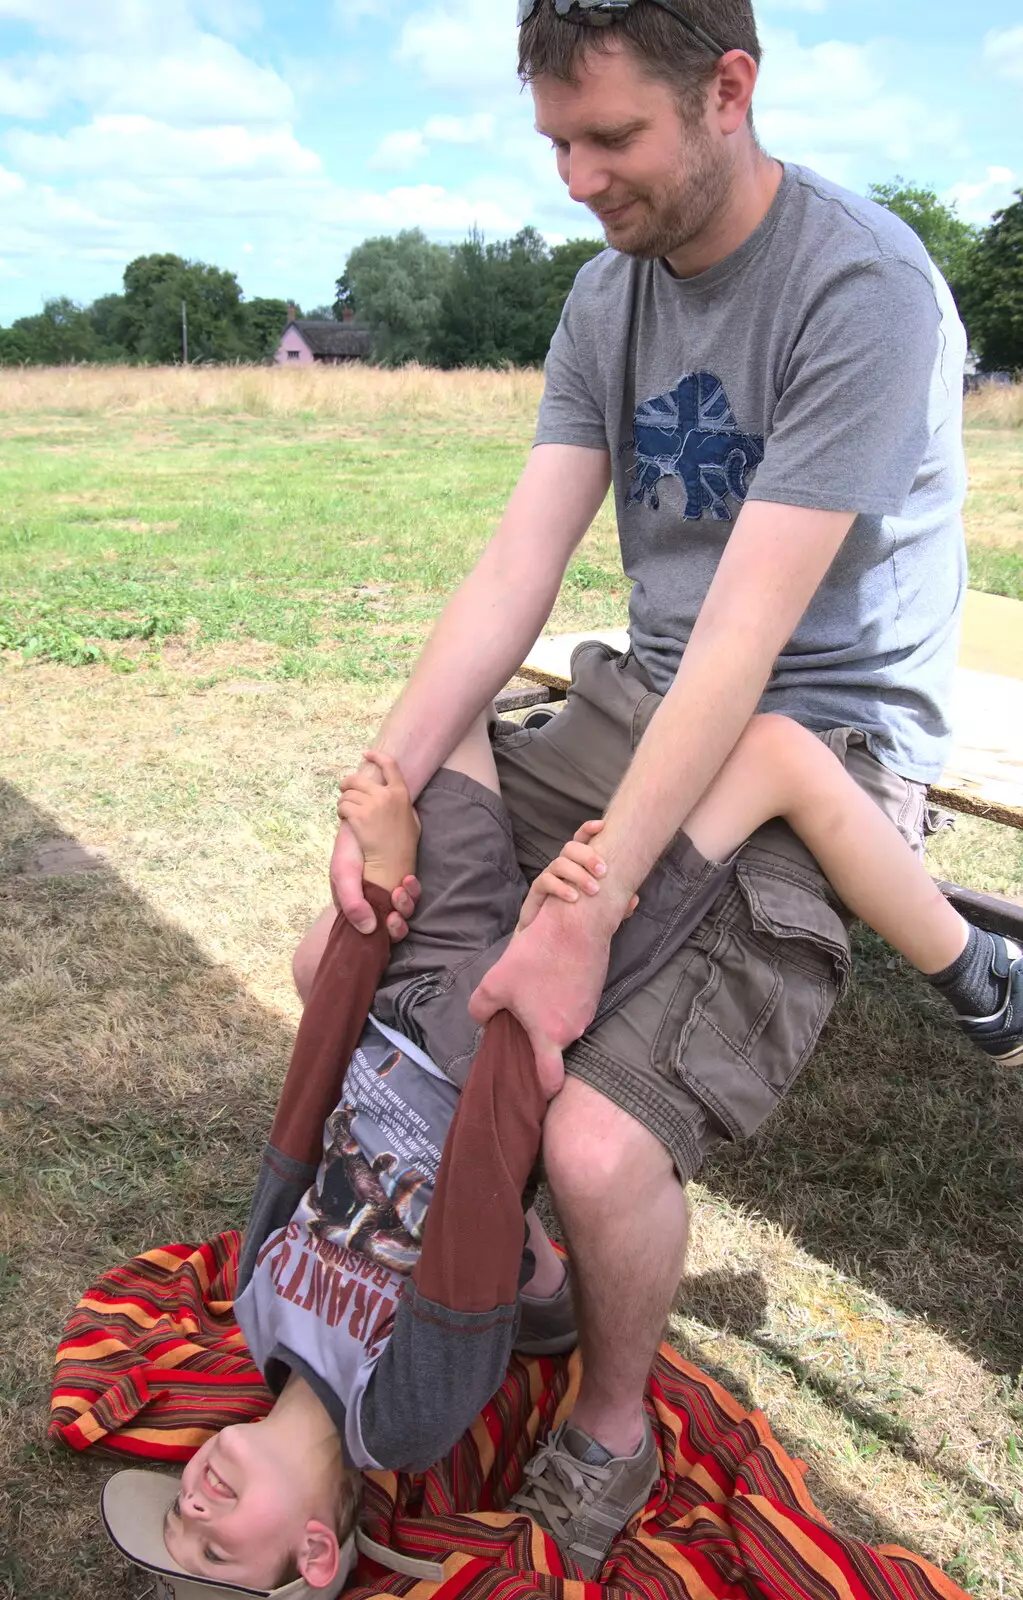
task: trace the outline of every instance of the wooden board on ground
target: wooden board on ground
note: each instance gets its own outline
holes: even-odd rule
[[[953,704],[954,742],[946,770],[930,793],[938,805],[1023,829],[1023,681],[960,668],[956,674]],[[575,646],[589,638],[601,640],[616,650],[627,648],[628,636],[624,630],[597,633],[546,636],[537,641],[521,669],[520,676],[563,693],[570,681],[570,660]]]

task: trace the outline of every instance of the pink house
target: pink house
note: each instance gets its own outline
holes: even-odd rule
[[[294,316],[294,307],[289,307],[289,321],[274,357],[276,364],[308,366],[317,363],[337,364],[369,360],[372,347],[372,334],[370,329],[357,325],[351,313],[346,313],[343,321],[301,319]]]

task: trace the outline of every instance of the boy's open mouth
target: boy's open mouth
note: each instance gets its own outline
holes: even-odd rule
[[[207,1461],[203,1469],[202,1481],[204,1489],[211,1497],[222,1500],[232,1500],[236,1498],[235,1492]]]

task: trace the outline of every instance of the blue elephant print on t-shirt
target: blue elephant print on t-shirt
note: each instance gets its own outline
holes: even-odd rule
[[[657,487],[663,477],[679,478],[686,491],[685,520],[695,520],[707,515],[716,520],[731,520],[732,514],[725,500],[729,495],[740,504],[746,499],[751,476],[764,458],[764,437],[745,433],[738,427],[721,380],[709,372],[685,374],[671,392],[641,403],[636,412],[634,438],[628,447],[635,451],[634,480],[628,496],[628,503],[647,503],[655,512],[661,503]]]

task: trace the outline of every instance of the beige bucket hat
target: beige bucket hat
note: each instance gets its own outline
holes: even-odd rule
[[[180,1489],[180,1478],[155,1471],[131,1469],[118,1472],[107,1481],[101,1496],[101,1514],[108,1535],[119,1551],[136,1565],[155,1575],[158,1600],[236,1600],[247,1595],[262,1600],[336,1600],[347,1582],[360,1552],[394,1571],[426,1581],[441,1582],[445,1576],[442,1564],[411,1558],[377,1543],[357,1529],[341,1549],[338,1573],[331,1586],[315,1589],[302,1578],[273,1590],[249,1588],[187,1573],[172,1559],[163,1540],[163,1526],[168,1511]]]

